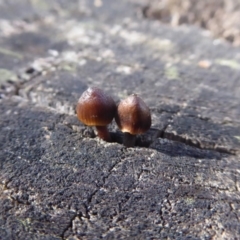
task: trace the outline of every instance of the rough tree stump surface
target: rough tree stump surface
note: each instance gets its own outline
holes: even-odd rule
[[[8,1],[0,0],[0,130],[0,239],[40,239],[44,240],[73,239],[240,239],[240,163],[239,159],[240,131],[240,49],[213,39],[206,33],[195,27],[184,27],[172,28],[142,17],[140,6],[126,1],[96,1],[24,0]],[[109,127],[115,143],[107,143],[98,139],[92,130],[79,123],[75,115],[75,105],[80,95],[89,86],[97,86],[112,94],[116,102],[132,93],[138,93],[151,108],[153,123],[148,133],[138,138],[137,147],[126,149],[121,143],[121,135],[114,122]]]

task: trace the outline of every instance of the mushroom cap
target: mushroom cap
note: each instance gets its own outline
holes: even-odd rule
[[[105,126],[109,124],[113,120],[116,110],[116,105],[112,97],[103,92],[101,89],[93,87],[94,88],[88,88],[81,96],[78,101],[76,109],[78,119],[86,125],[91,126]]]
[[[150,111],[148,107],[142,99],[135,94],[133,94],[120,102],[117,108],[117,114],[116,112],[115,120],[118,126],[122,132],[127,132],[133,135],[141,134],[145,132],[150,128],[151,124],[151,115]]]

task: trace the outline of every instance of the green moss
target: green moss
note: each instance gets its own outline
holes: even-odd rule
[[[240,136],[234,136],[235,137],[240,143]]]
[[[173,44],[170,40],[166,39],[153,38],[155,39],[151,39],[147,41],[147,45],[153,49],[157,51],[163,52],[167,52],[173,49],[174,49],[174,45]]]
[[[30,1],[32,5],[33,6],[37,8],[38,9],[45,10],[49,10],[50,7],[47,3],[47,1],[37,0],[30,0]]]
[[[22,59],[22,55],[20,55],[20,54],[7,49],[1,48],[0,49],[0,54],[2,54],[13,57],[20,59]]]
[[[189,197],[185,199],[185,201],[187,205],[191,205],[195,202],[194,198]]]
[[[0,67],[0,84],[6,82],[8,80],[16,81],[17,80],[17,76],[12,72],[6,69],[1,69]]]
[[[240,63],[238,63],[238,62],[234,60],[224,59],[219,59],[215,60],[215,64],[216,63],[220,65],[228,67],[233,69],[238,70],[240,69]]]
[[[29,218],[25,218],[27,219],[18,219],[18,220],[24,227],[27,231],[30,230],[31,219]]]
[[[77,68],[77,65],[75,64],[70,64],[64,63],[66,64],[61,64],[59,67],[59,69],[70,72],[76,72]]]
[[[176,80],[179,79],[179,75],[177,67],[173,66],[169,67],[166,67],[165,70],[165,75],[168,79],[172,80]]]

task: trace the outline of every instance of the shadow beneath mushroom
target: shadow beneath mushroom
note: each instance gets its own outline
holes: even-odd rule
[[[225,154],[212,150],[207,149],[203,149],[180,142],[167,139],[163,138],[163,130],[160,130],[152,128],[144,134],[140,135],[137,136],[136,141],[135,147],[147,148],[154,149],[160,152],[168,155],[172,157],[181,156],[186,156],[195,158],[199,159],[203,158],[208,159],[213,159],[220,160],[220,159],[227,154]],[[123,144],[123,133],[119,131],[115,132],[111,132],[110,134],[113,142],[121,144]]]
[[[187,145],[183,143],[170,140],[166,139],[159,138],[150,145],[149,148],[154,149],[160,152],[168,155],[172,157],[180,156],[184,156],[191,157],[198,159],[212,159],[221,160],[223,156],[227,155],[213,150],[203,149],[202,149]]]
[[[153,142],[155,140],[159,137],[159,132],[161,132],[157,129],[150,128],[145,134],[137,135],[136,138],[135,143],[135,147],[141,147],[148,148]],[[121,144],[123,144],[123,139],[124,135],[121,131],[118,131],[114,132],[110,132],[111,137],[112,141],[113,142]]]

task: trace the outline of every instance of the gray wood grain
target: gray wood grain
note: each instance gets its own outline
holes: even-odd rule
[[[240,49],[213,39],[196,27],[186,26],[172,28],[159,22],[146,19],[139,14],[140,7],[127,1],[102,1],[102,7],[92,1],[41,1],[0,1],[0,130],[0,239],[168,239],[238,239],[240,235],[239,151],[240,143]],[[85,126],[78,121],[75,114],[75,106],[82,92],[89,86],[97,86],[111,94],[116,102],[132,93],[138,93],[151,108],[153,122],[150,131],[137,138],[137,147],[127,149],[122,144],[122,136],[114,122],[109,126],[114,142],[106,143],[96,137],[94,130]]]

